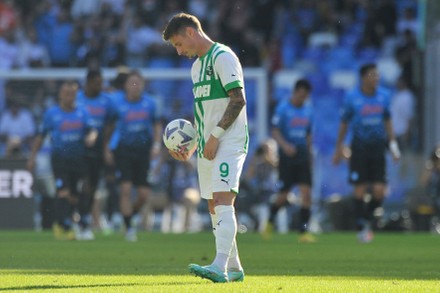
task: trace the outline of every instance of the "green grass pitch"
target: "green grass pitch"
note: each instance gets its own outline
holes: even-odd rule
[[[356,242],[354,233],[332,233],[320,235],[318,243],[305,245],[297,243],[296,234],[277,235],[270,241],[263,241],[258,234],[249,233],[237,235],[242,262],[246,271],[245,283],[215,284],[188,274],[186,266],[190,263],[208,264],[214,258],[214,242],[212,234],[208,232],[196,234],[168,234],[141,232],[137,243],[126,243],[121,234],[106,236],[99,234],[94,242],[54,241],[50,232],[22,232],[0,231],[0,292],[231,292],[440,292],[440,236],[429,234],[407,234],[377,233],[374,242],[369,244],[360,244]]]

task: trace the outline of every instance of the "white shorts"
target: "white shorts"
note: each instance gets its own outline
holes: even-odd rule
[[[232,192],[239,193],[239,182],[243,167],[246,157],[246,153],[242,152],[232,152],[228,153],[224,152],[220,154],[218,152],[214,160],[210,161],[204,158],[198,158],[197,164],[198,166],[198,175],[201,194],[201,197],[205,199],[213,199],[213,192]]]

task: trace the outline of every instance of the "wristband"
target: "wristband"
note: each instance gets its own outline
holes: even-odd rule
[[[400,158],[400,152],[398,144],[396,140],[391,140],[389,144],[389,148],[391,152],[396,156],[394,157]]]
[[[218,126],[216,126],[211,133],[211,135],[218,139],[219,138],[225,133],[225,130],[222,128]]]

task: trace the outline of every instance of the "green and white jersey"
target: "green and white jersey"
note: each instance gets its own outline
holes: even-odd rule
[[[223,116],[230,100],[227,91],[236,88],[244,88],[243,71],[239,59],[229,47],[219,43],[215,43],[206,54],[196,59],[192,67],[191,72],[193,83],[193,91],[195,99],[194,111],[195,123],[199,138],[197,151],[199,159],[203,157],[204,146],[211,133]],[[223,150],[242,152],[247,153],[248,142],[247,116],[245,106],[237,118],[220,139],[220,145]]]

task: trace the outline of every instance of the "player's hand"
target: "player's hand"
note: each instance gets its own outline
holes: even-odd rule
[[[188,161],[196,150],[197,148],[197,144],[195,144],[193,148],[188,150],[189,151],[178,152],[170,150],[169,149],[169,154],[175,159],[179,161],[183,161],[184,162]]]
[[[92,147],[95,143],[97,139],[98,135],[98,131],[95,129],[94,129],[90,131],[85,138],[85,143],[87,147]]]
[[[205,158],[209,160],[213,160],[215,158],[218,148],[219,144],[219,140],[215,137],[212,135],[211,135],[205,145],[203,154]]]
[[[29,158],[26,165],[28,171],[32,172],[34,170],[35,164],[35,158]]]
[[[290,144],[283,144],[282,147],[283,152],[288,156],[290,157],[294,157],[296,155],[297,151],[296,147],[294,145]]]
[[[340,147],[336,147],[335,153],[333,157],[333,161],[332,159],[334,165],[338,165],[340,163],[344,156],[343,152],[343,148],[341,145]]]
[[[389,144],[389,148],[393,159],[395,162],[399,161],[401,156],[400,150],[398,144],[396,140],[391,140]]]
[[[109,149],[106,148],[104,152],[104,158],[107,165],[112,166],[114,165],[114,157],[113,152]]]
[[[177,152],[170,150],[169,151],[170,156],[179,161],[180,161],[184,162],[189,160],[192,154],[193,153],[187,152]]]

